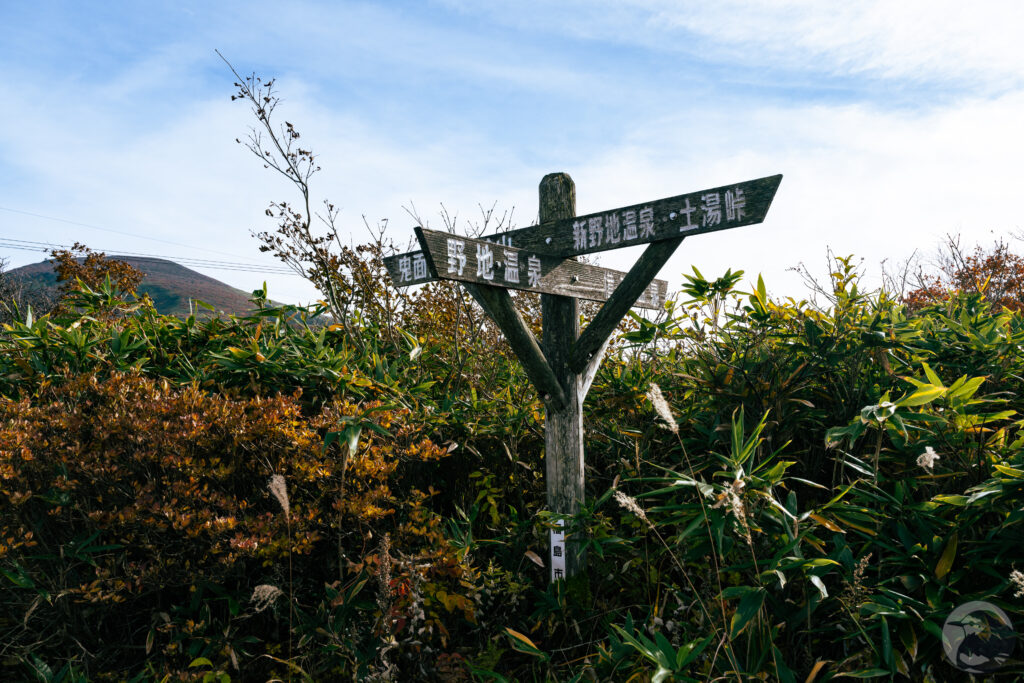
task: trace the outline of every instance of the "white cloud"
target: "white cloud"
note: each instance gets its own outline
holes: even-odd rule
[[[728,44],[763,47],[767,54],[790,66],[813,66],[823,60],[835,71],[852,73],[869,72],[896,78],[974,81],[1005,87],[1011,83],[1020,84],[1024,66],[1024,52],[1020,46],[1020,35],[1024,25],[1024,5],[1013,1],[969,3],[952,0],[923,0],[826,3],[809,0],[729,0],[713,3],[695,3],[680,10],[679,3],[640,0],[634,5],[647,8],[659,20]]]
[[[828,107],[799,105],[755,108],[733,117],[710,114],[683,124],[670,118],[639,130],[627,145],[600,153],[576,177],[582,213],[778,173],[785,177],[764,225],[691,238],[663,271],[676,282],[693,262],[709,277],[730,267],[765,273],[769,288],[778,294],[802,295],[800,279],[785,270],[803,261],[822,276],[826,250],[863,257],[870,276],[867,283],[877,285],[880,261],[900,262],[916,250],[931,255],[945,233],[961,233],[966,243],[990,244],[993,237],[1021,229],[1018,162],[1024,153],[1024,137],[1016,134],[1016,124],[1024,115],[1024,93],[988,100],[971,100],[938,112],[893,112],[865,106]],[[610,266],[620,266],[633,257],[618,262],[614,256],[603,261]]]
[[[119,106],[64,87],[59,94],[22,82],[5,104],[19,127],[0,130],[0,148],[21,184],[0,186],[0,206],[138,234],[139,239],[0,211],[0,236],[68,244],[78,240],[101,249],[213,259],[254,261],[279,266],[269,255],[261,255],[249,230],[273,230],[274,222],[263,214],[270,200],[297,202],[300,194],[234,141],[253,122],[245,107],[225,96],[213,101],[189,100],[177,104],[173,115],[152,122],[146,130],[123,135],[117,124],[145,110],[119,111]],[[307,143],[318,153],[323,169],[312,181],[314,209],[326,198],[341,208],[340,224],[356,244],[367,239],[362,220],[390,219],[395,241],[404,244],[412,235],[412,220],[402,208],[413,203],[426,218],[435,217],[441,202],[467,218],[477,215],[476,203],[503,200],[522,166],[502,146],[471,131],[438,133],[411,146],[375,121],[334,111],[312,101],[314,88],[292,79],[279,115],[295,122]],[[310,285],[295,277],[267,275],[272,298],[284,301],[308,301],[320,297]],[[260,274],[202,270],[247,292],[264,280]],[[12,266],[39,261],[42,253],[11,252]],[[81,100],[87,105],[70,111],[60,104],[68,98]],[[149,240],[143,237],[194,245],[206,252]],[[116,88],[128,95],[122,80]]]
[[[646,95],[664,92],[658,107],[619,110],[605,105],[619,100],[604,70],[612,60],[592,61],[597,46],[533,41],[526,51],[513,51],[518,36],[482,22],[439,26],[419,17],[391,25],[389,10],[352,5],[336,16],[365,22],[347,53],[332,51],[335,30],[323,20],[307,42],[288,37],[307,15],[278,24],[281,50],[308,56],[322,49],[331,58],[302,70],[300,57],[288,62],[281,114],[296,123],[325,166],[314,182],[315,193],[343,207],[342,222],[361,241],[361,218],[389,218],[397,242],[412,236],[412,222],[401,207],[412,204],[429,219],[441,205],[475,218],[478,202],[514,208],[518,225],[530,224],[536,215],[536,184],[547,171],[569,170],[576,181],[581,214],[781,172],[786,176],[766,224],[689,239],[662,273],[677,286],[692,262],[710,277],[730,267],[763,272],[776,293],[801,294],[799,280],[785,270],[801,261],[821,265],[827,248],[863,256],[871,267],[884,257],[902,259],[918,248],[930,251],[945,232],[962,231],[967,241],[987,241],[989,228],[1002,235],[1019,227],[1015,168],[1024,156],[1024,137],[1015,132],[1024,115],[1024,94],[948,99],[910,110],[893,110],[877,97],[865,97],[867,104],[813,105],[803,101],[770,104],[744,92],[709,89],[699,99],[677,82],[661,85],[646,69],[674,63],[661,50],[686,47],[714,59],[735,58],[752,65],[767,55],[765,80],[774,84],[780,65],[907,78],[976,78],[988,88],[1017,79],[1024,53],[1010,50],[1009,28],[1019,24],[1020,9],[1009,5],[995,22],[984,6],[978,14],[938,4],[853,4],[830,10],[808,3],[726,2],[705,6],[636,0],[630,5],[551,4],[518,10],[465,8],[565,35],[644,45],[643,57],[626,50],[618,78]],[[248,230],[273,228],[262,212],[271,199],[295,199],[295,192],[234,143],[250,122],[243,108],[227,101],[229,87],[213,99],[195,94],[153,97],[168,80],[186,89],[197,76],[194,48],[155,48],[149,56],[96,84],[54,83],[25,68],[9,80],[4,112],[15,125],[0,129],[0,166],[10,177],[0,188],[0,205],[191,243],[277,264],[257,251]],[[550,88],[570,93],[527,124],[529,113],[486,121],[538,64],[550,64],[532,93],[541,107]],[[445,117],[451,91],[432,82],[446,84],[501,78],[478,92],[492,108]],[[38,235],[72,241],[81,232],[0,215],[0,234],[26,224]],[[313,290],[291,279],[271,280],[272,297],[310,300]],[[375,46],[373,84],[367,85],[359,63],[336,59]],[[96,234],[98,245],[151,252],[162,246]],[[245,290],[258,284],[259,275],[211,273]],[[636,253],[605,253],[603,264],[626,269]],[[538,126],[558,133],[546,147],[531,138]],[[381,99],[371,103],[343,94],[359,87]],[[429,83],[409,98],[403,89],[415,78]],[[414,43],[410,51],[394,50],[387,41]],[[424,125],[422,110],[442,111]],[[924,12],[915,20],[905,6]]]
[[[706,63],[725,63],[759,69],[783,68],[811,74],[870,75],[997,92],[1021,86],[1024,72],[1024,51],[1020,47],[1020,36],[1024,28],[1024,4],[1011,0],[969,3],[958,0],[875,0],[838,3],[815,0],[720,0],[716,2],[679,2],[675,0],[606,0],[602,2],[567,0],[557,3],[532,0],[497,3],[469,3],[462,0],[450,0],[444,4],[524,29],[560,34],[594,41],[638,45],[654,51],[687,53]]]

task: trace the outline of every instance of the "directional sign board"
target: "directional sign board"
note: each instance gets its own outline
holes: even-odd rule
[[[423,247],[429,267],[442,278],[493,286],[600,301],[607,301],[627,274],[572,260],[533,253],[521,249],[500,246],[485,240],[474,239],[416,227],[416,233]],[[633,306],[657,310],[664,307],[668,284],[662,280],[653,280],[635,302]]]
[[[401,287],[427,283],[438,279],[435,272],[430,266],[423,251],[414,251],[384,258],[384,263],[394,284]]]
[[[763,221],[781,181],[781,174],[601,212],[518,229],[482,239],[490,242],[551,256],[569,257],[755,224]],[[420,250],[385,258],[385,263],[396,286],[420,284],[436,280],[439,275],[431,269],[425,254]]]
[[[584,498],[584,435],[582,407],[612,335],[631,307],[662,308],[668,285],[654,278],[687,236],[763,222],[783,176],[777,175],[582,216],[575,216],[575,185],[566,173],[545,175],[540,184],[540,224],[481,239],[416,228],[421,250],[384,259],[395,285],[403,286],[443,279],[458,280],[500,328],[545,406],[545,466],[549,507],[559,524],[551,536],[552,581],[577,574],[586,562],[583,547],[566,533],[565,517],[576,515]],[[575,256],[642,244],[647,246],[627,274],[577,262]],[[520,289],[540,293],[543,333],[540,342],[517,309],[507,289]],[[582,331],[577,299],[584,298],[604,302]]]
[[[759,223],[763,221],[782,179],[781,174],[759,179],[567,219],[507,232],[501,235],[510,245],[555,256],[568,257],[672,239]]]

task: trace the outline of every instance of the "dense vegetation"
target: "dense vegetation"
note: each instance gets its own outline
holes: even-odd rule
[[[304,308],[268,306],[265,290],[254,292],[255,314],[228,318],[165,317],[105,280],[68,289],[63,305],[47,317],[19,310],[0,336],[0,659],[5,679],[72,680],[731,680],[828,681],[842,676],[919,681],[961,680],[942,655],[940,627],[954,606],[987,599],[1020,623],[1024,556],[1024,435],[1020,413],[1024,316],[973,291],[936,291],[908,306],[884,293],[862,293],[849,260],[837,260],[825,305],[771,300],[762,284],[741,295],[736,273],[711,282],[694,273],[675,307],[657,320],[632,319],[602,367],[586,405],[587,503],[569,534],[589,551],[587,573],[566,582],[548,582],[541,403],[497,334],[456,288],[433,284],[401,300],[382,283],[378,252],[349,253],[375,288],[350,298],[346,324],[325,319],[327,304]]]

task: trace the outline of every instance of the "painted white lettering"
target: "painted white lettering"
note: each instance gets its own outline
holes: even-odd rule
[[[693,225],[691,219],[691,215],[697,208],[690,205],[689,198],[685,199],[685,206],[679,210],[679,214],[685,217],[685,223],[678,228],[681,233],[691,229],[696,226]]]
[[[719,193],[709,193],[701,196],[702,205],[700,207],[703,212],[702,225],[706,227],[721,224],[722,217]]]
[[[637,217],[635,211],[630,210],[623,212],[623,239],[627,241],[636,239],[638,235],[637,230]]]
[[[641,240],[648,237],[654,238],[654,215],[652,207],[645,207],[639,211],[639,226],[640,232],[639,236]]]
[[[619,244],[621,241],[621,232],[619,215],[616,213],[606,215],[605,220],[605,241],[610,244]]]
[[[449,238],[447,240],[447,259],[448,273],[456,273],[461,276],[466,265],[465,246],[465,241]]]
[[[412,258],[413,279],[417,280],[426,278],[428,277],[427,268],[427,262],[422,252],[416,252]]]
[[[574,250],[585,250],[588,246],[587,221],[574,221],[573,228]]]
[[[492,247],[488,244],[478,243],[476,246],[476,275],[486,280],[494,280],[494,263]]]
[[[518,255],[515,251],[505,250],[504,255],[505,270],[504,277],[506,282],[513,283],[520,283],[519,274]]]
[[[727,219],[730,221],[736,221],[741,220],[744,216],[744,211],[746,204],[746,199],[741,188],[737,187],[733,190],[725,192],[725,206]]]
[[[601,245],[603,232],[602,227],[602,217],[598,216],[589,219],[589,247],[596,247]]]
[[[531,287],[539,287],[541,280],[541,262],[539,257],[535,256],[529,256],[527,260],[528,272],[528,285]]]

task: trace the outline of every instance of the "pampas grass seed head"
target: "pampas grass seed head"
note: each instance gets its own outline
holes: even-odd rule
[[[661,392],[659,385],[652,383],[646,395],[653,405],[658,415],[662,420],[667,428],[675,434],[678,434],[678,425],[669,405]]]
[[[290,511],[290,503],[287,491],[285,476],[279,474],[275,474],[269,479],[268,488],[270,492],[279,503],[287,517]]]

